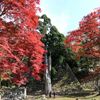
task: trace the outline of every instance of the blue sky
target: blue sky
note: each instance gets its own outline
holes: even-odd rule
[[[60,32],[65,34],[66,36],[67,32],[68,32],[77,28],[78,26],[79,21],[86,15],[95,9],[95,8],[100,7],[100,0],[41,0],[40,4],[41,10],[42,8],[42,13],[40,14],[46,14],[51,20],[52,24],[56,26]]]

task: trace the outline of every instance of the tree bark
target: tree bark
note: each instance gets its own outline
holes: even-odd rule
[[[52,90],[51,77],[51,52],[47,58],[47,53],[45,56],[45,62],[47,66],[46,68],[45,75],[45,92],[47,96]]]

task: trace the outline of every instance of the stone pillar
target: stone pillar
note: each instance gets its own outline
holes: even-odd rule
[[[28,88],[24,87],[24,98],[28,97],[27,96],[27,89]]]

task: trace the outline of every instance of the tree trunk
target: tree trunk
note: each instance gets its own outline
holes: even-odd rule
[[[47,53],[45,56],[45,62],[47,66],[46,68],[45,75],[45,92],[47,96],[52,90],[51,79],[51,52],[50,54],[47,58]]]

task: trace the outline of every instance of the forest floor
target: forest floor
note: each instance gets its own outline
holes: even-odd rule
[[[43,100],[100,100],[100,96],[96,96],[86,97],[71,97],[61,96],[57,96],[54,98],[47,98]],[[37,96],[39,97],[31,97],[30,99],[30,97],[26,100],[42,100],[41,97],[42,96]]]
[[[93,81],[87,82],[88,83],[79,84],[79,82],[75,81],[77,82],[72,81],[69,85],[68,82],[68,80],[66,76],[62,77],[61,78],[61,79],[54,83],[52,88],[54,89],[56,93],[58,93],[55,98],[51,97],[53,98],[48,98],[48,96],[46,100],[96,100],[100,100],[100,94],[98,97],[97,93],[98,95],[98,92],[94,90],[94,85]],[[32,95],[34,96],[29,96],[28,99],[25,100],[45,100],[46,99],[40,99],[42,98],[42,94],[44,93],[37,95],[38,96]],[[82,92],[79,88],[78,90],[79,86],[81,86],[83,90]]]

